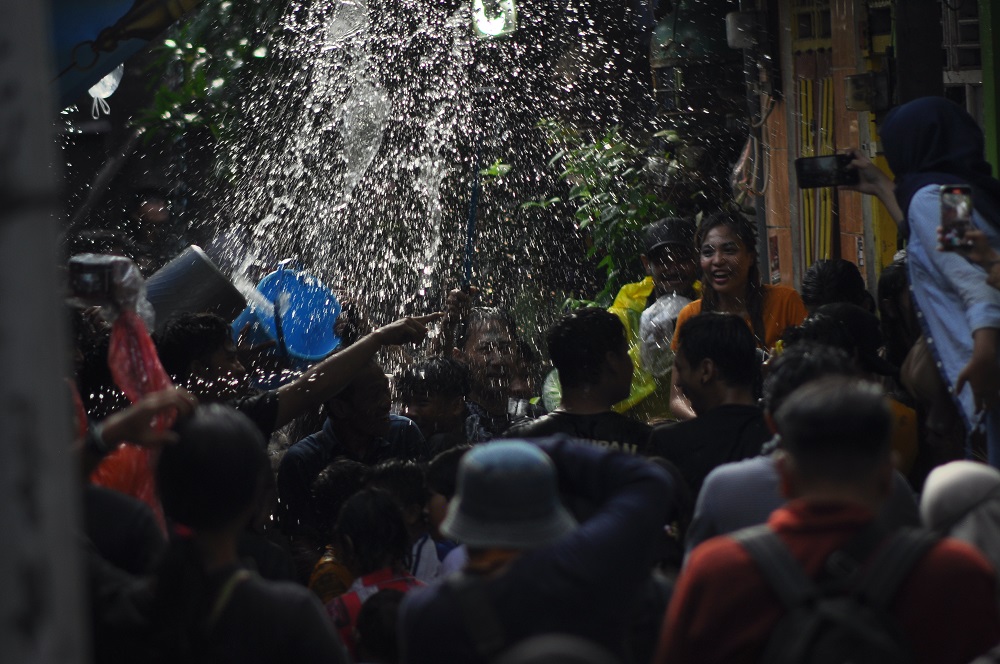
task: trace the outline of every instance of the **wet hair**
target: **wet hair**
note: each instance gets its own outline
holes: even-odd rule
[[[468,368],[462,363],[450,357],[435,356],[409,366],[396,378],[395,385],[399,398],[403,401],[409,401],[421,396],[441,396],[447,398],[464,398],[471,390],[471,381]]]
[[[429,497],[423,467],[415,462],[393,459],[378,464],[372,470],[367,482],[369,488],[381,489],[396,499],[402,510],[414,505],[425,506]]]
[[[332,542],[334,526],[341,507],[353,494],[363,488],[371,472],[369,467],[359,462],[346,458],[339,458],[330,463],[314,480],[310,490],[312,505],[318,527],[320,539],[325,543]]]
[[[878,385],[843,376],[829,376],[806,384],[789,396],[774,415],[782,446],[793,458],[800,475],[810,479],[821,479],[850,485],[866,479],[889,456],[892,419],[889,407]]]
[[[190,370],[191,363],[199,360],[203,360],[224,346],[227,340],[231,339],[231,329],[229,323],[216,314],[206,313],[185,313],[177,316],[168,321],[161,332],[156,335],[157,351],[164,368],[170,376],[186,377]]]
[[[783,337],[790,345],[802,340],[815,341],[842,349],[857,360],[861,369],[885,375],[896,375],[899,369],[890,365],[879,357],[879,349],[882,344],[878,320],[876,316],[859,306],[847,303],[831,303],[819,308],[803,321],[801,325],[788,331]]]
[[[723,380],[733,385],[751,387],[759,380],[760,365],[753,336],[745,321],[737,315],[720,313],[703,313],[689,319],[678,330],[678,353],[682,354],[687,362],[693,366],[705,359],[711,359],[717,368]]]
[[[841,302],[853,304],[864,307],[871,302],[863,277],[855,264],[845,259],[825,259],[817,261],[807,269],[802,278],[800,294],[805,305],[811,309],[830,303]]]
[[[771,362],[770,370],[763,384],[763,394],[764,410],[771,413],[776,412],[784,402],[786,398],[801,386],[823,376],[834,375],[858,377],[859,373],[851,356],[844,350],[813,341],[803,341],[787,348]]]
[[[847,327],[840,321],[828,314],[820,313],[812,313],[800,325],[787,329],[782,336],[785,347],[791,347],[804,342],[813,342],[840,349],[853,356],[856,351],[856,342]]]
[[[627,351],[627,341],[624,327],[617,316],[601,308],[583,308],[561,316],[548,331],[546,338],[549,356],[558,373],[560,382],[564,389],[592,384],[599,382],[602,369],[605,365],[607,353]]]
[[[400,589],[386,588],[375,593],[362,604],[356,622],[358,661],[393,663],[400,661],[397,628],[399,609],[405,595]]]
[[[240,520],[250,518],[250,512],[265,484],[268,468],[262,435],[246,416],[225,405],[200,406],[189,419],[178,426],[179,441],[162,449],[156,469],[157,486],[164,513],[177,529],[158,568],[151,610],[152,632],[150,646],[161,661],[204,661],[211,625],[206,624],[216,597],[210,590],[201,552],[195,538],[199,532],[216,532],[241,525]],[[180,524],[194,532],[181,534]]]
[[[516,344],[519,339],[516,322],[509,312],[498,307],[473,307],[466,318],[456,332],[455,344],[457,348],[464,349],[471,333],[477,326],[491,322],[497,322],[506,328],[512,339]]]
[[[382,568],[386,563],[405,568],[408,564],[410,553],[409,534],[397,501],[385,491],[373,488],[366,488],[353,495],[342,507],[336,524],[336,536],[340,550],[353,561],[358,575],[364,575]]]
[[[902,319],[901,312],[890,311],[884,302],[898,303],[900,298],[907,290],[909,286],[906,258],[895,261],[884,268],[880,276],[877,289],[881,330],[886,350],[886,359],[895,366],[901,366],[910,349],[905,334],[906,321]]]
[[[457,490],[457,480],[458,470],[462,457],[472,448],[468,444],[457,447],[451,448],[436,455],[429,463],[426,470],[426,480],[428,488],[431,492],[437,493],[449,500],[454,496]]]
[[[192,417],[178,425],[179,442],[164,447],[160,454],[156,469],[157,486],[164,513],[172,520],[195,530],[216,530],[228,525],[254,502],[261,488],[268,465],[264,451],[266,444],[259,430],[248,417],[231,408],[217,404],[198,407]]]
[[[746,296],[746,306],[751,325],[751,329],[758,345],[765,345],[766,332],[763,320],[764,294],[760,271],[757,262],[757,235],[753,224],[745,217],[737,212],[723,212],[705,218],[701,223],[695,236],[695,248],[699,253],[709,231],[724,225],[732,231],[754,257],[749,269]],[[713,288],[710,279],[703,279],[701,312],[714,312],[719,311],[718,297]]]

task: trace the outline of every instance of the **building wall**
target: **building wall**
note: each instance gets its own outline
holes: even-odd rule
[[[763,143],[768,179],[765,195],[772,281],[797,285],[805,269],[817,259],[842,257],[856,263],[872,289],[882,268],[890,263],[898,248],[898,230],[880,203],[852,192],[827,189],[799,190],[793,173],[795,157],[829,154],[859,148],[881,167],[889,171],[881,153],[876,124],[882,113],[847,110],[845,79],[855,74],[892,68],[895,94],[942,94],[965,106],[982,124],[987,136],[987,156],[996,167],[1000,154],[996,137],[998,128],[997,79],[1000,50],[993,46],[996,35],[1000,34],[1000,10],[989,0],[964,0],[944,6],[934,0],[918,0],[903,8],[889,0],[768,0],[760,5],[779,17],[778,46],[784,93],[765,123]],[[935,44],[906,42],[906,35],[916,35],[915,24],[927,35],[937,31],[936,19],[941,21],[945,44],[942,52]],[[913,54],[894,63],[886,58],[892,51]],[[927,72],[943,72],[941,80],[927,81]],[[761,101],[765,110],[770,102],[766,98]],[[976,59],[981,45],[981,63]],[[979,44],[974,43],[978,29]]]

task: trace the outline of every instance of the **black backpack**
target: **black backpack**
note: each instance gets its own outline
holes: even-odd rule
[[[758,566],[769,585],[782,602],[785,612],[771,633],[761,661],[767,664],[900,664],[913,661],[911,648],[887,610],[900,584],[938,539],[930,532],[914,529],[901,529],[887,536],[874,526],[868,528],[843,548],[831,554],[818,581],[811,580],[778,536],[766,524],[742,530],[732,535],[743,547]],[[884,545],[874,556],[870,555],[883,541]]]

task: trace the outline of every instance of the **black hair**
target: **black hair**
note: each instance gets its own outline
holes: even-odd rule
[[[886,359],[895,366],[901,366],[911,347],[906,333],[907,321],[903,319],[902,312],[889,309],[886,302],[896,304],[909,287],[906,258],[895,261],[884,268],[879,279],[877,289],[881,330],[883,339],[885,343]]]
[[[599,308],[584,308],[562,315],[547,332],[546,339],[549,356],[558,373],[560,382],[564,389],[597,383],[606,361],[606,353],[627,351],[627,342],[624,326],[616,315]]]
[[[857,343],[847,326],[833,316],[823,313],[812,313],[800,325],[789,328],[783,333],[782,338],[785,346],[789,348],[804,342],[812,342],[840,349],[853,357],[857,351]]]
[[[396,499],[402,510],[414,505],[425,506],[429,497],[423,467],[415,462],[396,459],[391,459],[378,464],[372,470],[367,482],[367,487],[381,489]]]
[[[386,588],[375,593],[362,604],[356,622],[358,661],[382,662],[389,664],[399,662],[399,649],[397,631],[399,608],[405,595],[400,589]]]
[[[745,303],[753,334],[760,346],[766,345],[766,331],[763,320],[764,291],[757,259],[757,235],[754,226],[748,219],[738,212],[721,212],[703,219],[695,236],[695,247],[699,254],[706,237],[711,230],[724,225],[732,231],[754,257],[749,270]],[[714,312],[719,311],[718,297],[713,288],[710,279],[704,279],[702,285],[701,304],[701,312]]]
[[[845,350],[850,355],[857,358],[860,368],[866,371],[888,375],[894,375],[899,372],[896,367],[890,365],[879,357],[879,351],[882,341],[877,317],[860,306],[848,303],[831,303],[819,307],[799,326],[787,332],[786,343],[795,343],[802,340],[816,341]]]
[[[863,277],[855,264],[845,259],[826,259],[817,261],[807,269],[802,278],[800,293],[803,302],[809,309],[836,302],[843,302],[863,306],[868,303],[869,297]]]
[[[410,555],[409,534],[397,501],[385,491],[373,488],[366,488],[353,495],[341,508],[336,527],[336,536],[340,550],[352,563],[352,570],[358,575],[365,575],[377,570],[388,564],[406,568]]]
[[[703,313],[689,319],[678,329],[678,351],[691,366],[696,365],[706,358],[712,360],[724,380],[733,385],[751,387],[755,385],[759,379],[760,366],[754,338],[744,319],[734,314],[714,313]]]
[[[449,500],[455,495],[457,488],[457,480],[458,470],[462,457],[472,448],[468,444],[449,449],[438,454],[429,462],[426,471],[426,480],[428,488],[432,492],[440,494]]]
[[[192,362],[205,359],[224,346],[232,334],[230,326],[221,316],[209,313],[183,313],[169,320],[156,338],[157,353],[164,368],[170,376],[182,378],[187,376]]]
[[[456,359],[442,356],[435,356],[406,367],[395,382],[397,393],[402,401],[408,401],[421,396],[441,396],[447,398],[466,397],[472,387],[468,368]]]
[[[341,507],[350,497],[364,486],[372,470],[364,464],[347,458],[338,458],[331,462],[316,478],[311,485],[310,495],[320,538],[323,543],[332,542],[334,526]]]
[[[216,596],[210,591],[201,552],[195,538],[199,532],[214,532],[241,525],[237,522],[243,518],[248,519],[266,480],[268,467],[263,437],[254,424],[244,415],[226,406],[215,404],[198,408],[188,420],[177,425],[178,442],[163,448],[156,467],[156,483],[164,513],[178,532],[185,526],[195,534],[175,534],[167,548],[157,571],[151,623],[155,627],[150,646],[166,661],[199,661],[204,659],[210,626],[207,621]]]
[[[472,330],[479,325],[490,322],[497,322],[504,326],[515,343],[519,340],[516,322],[509,312],[499,307],[473,307],[456,332],[455,344],[458,349],[464,349]]]
[[[860,375],[851,356],[844,350],[814,341],[803,341],[787,348],[770,363],[770,370],[763,384],[763,396],[764,410],[771,413],[776,412],[784,402],[787,397],[804,384],[826,375],[837,375],[855,377]]]
[[[889,455],[893,417],[879,385],[843,376],[828,376],[804,385],[787,398],[774,415],[783,447],[792,456],[799,472],[805,477],[852,484],[864,479]]]
[[[228,525],[256,499],[268,467],[263,436],[250,419],[232,408],[217,404],[199,407],[192,416],[177,426],[179,442],[163,447],[156,468],[157,486],[164,513],[172,520],[195,530],[214,530]]]

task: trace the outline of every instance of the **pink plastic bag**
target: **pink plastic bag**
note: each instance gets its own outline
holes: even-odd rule
[[[150,307],[145,299],[145,287],[138,269],[127,259],[115,256],[89,256],[90,265],[109,265],[108,273],[113,275],[113,286],[104,294],[106,299],[101,302],[103,316],[113,321],[111,333],[108,361],[113,380],[132,403],[151,393],[172,387],[172,383],[161,363],[144,321],[136,311]],[[123,444],[104,459],[91,475],[91,482],[137,498],[150,506],[164,531],[165,522],[156,491],[153,467],[156,457],[156,452],[129,444]],[[172,426],[175,414],[158,417],[153,426],[161,430]]]

